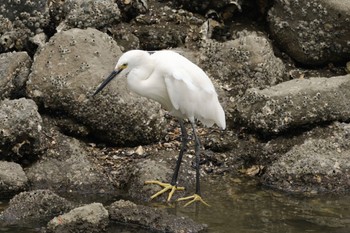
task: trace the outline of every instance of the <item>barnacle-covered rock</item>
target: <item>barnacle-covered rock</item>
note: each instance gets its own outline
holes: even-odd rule
[[[98,139],[118,144],[145,144],[159,140],[163,133],[165,121],[162,116],[163,112],[160,105],[147,99],[131,94],[126,85],[126,79],[122,77],[114,81],[99,95],[92,97],[93,93],[99,85],[113,69],[118,58],[122,53],[116,42],[106,34],[90,28],[85,30],[73,29],[57,33],[35,56],[32,68],[32,72],[27,83],[27,92],[39,105],[51,110],[61,112],[68,117],[90,129],[90,135]]]
[[[9,0],[5,0],[1,2],[0,13],[0,51],[17,50],[21,50],[27,47],[28,39],[36,34],[41,32],[48,26],[50,21],[49,8],[46,0],[19,0],[15,1]]]
[[[290,56],[300,63],[308,65],[321,65],[329,63],[343,62],[347,62],[350,55],[350,1],[328,0],[323,0],[301,1],[296,0],[290,1],[276,0],[273,7],[269,12],[268,22],[271,33],[280,48],[287,52]]]
[[[246,94],[237,102],[237,116],[241,121],[252,129],[268,133],[279,133],[287,129],[324,122],[328,122],[337,120],[342,121],[348,121],[350,118],[350,105],[349,101],[350,97],[350,75],[327,78],[294,79],[262,90],[254,88],[247,90]]]
[[[99,29],[103,29],[119,22],[121,15],[118,6],[114,1],[110,0],[97,0],[99,1],[91,0],[70,0],[66,1],[54,1],[50,3],[50,8],[54,21],[58,26],[57,30],[67,30],[71,28],[79,28],[84,29],[89,27]]]

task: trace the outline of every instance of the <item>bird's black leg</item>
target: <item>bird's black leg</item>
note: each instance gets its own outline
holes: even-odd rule
[[[182,139],[181,147],[178,158],[176,164],[171,182],[171,185],[176,186],[177,184],[178,175],[182,160],[184,152],[185,152],[187,148],[188,137],[187,132],[182,119],[179,119],[179,122],[181,130],[181,141]]]
[[[181,137],[182,141],[181,148],[179,154],[174,171],[172,178],[171,183],[164,183],[159,181],[153,180],[145,181],[145,184],[156,184],[164,188],[150,197],[152,199],[168,191],[170,191],[168,196],[167,201],[171,201],[170,200],[176,190],[180,190],[181,191],[185,189],[184,187],[179,187],[177,186],[177,182],[179,171],[181,164],[183,155],[186,150],[188,140],[188,136],[182,119],[179,119],[180,126],[181,130]]]
[[[193,131],[193,134],[195,142],[195,153],[196,173],[196,190],[194,195],[186,197],[180,198],[179,197],[178,201],[184,201],[191,200],[184,205],[187,206],[195,202],[199,201],[208,206],[209,206],[202,198],[200,195],[200,151],[200,141],[195,129],[195,125],[192,121],[191,123]]]
[[[195,143],[195,159],[196,177],[196,189],[195,194],[201,195],[200,194],[200,146],[201,146],[200,142],[199,137],[198,137],[196,132],[194,123],[191,123],[192,126]]]
[[[170,191],[167,199],[169,202],[171,198],[176,190],[184,190],[184,187],[178,187],[177,184],[178,175],[182,160],[183,155],[187,148],[188,136],[183,122],[180,118],[179,120],[181,131],[181,136],[182,142],[180,152],[177,160],[172,179],[170,184],[168,183],[163,183],[155,180],[145,181],[145,184],[156,184],[164,188],[150,197],[152,199],[168,191]],[[186,197],[180,198],[176,201],[189,201],[184,205],[187,206],[193,203],[199,201],[208,206],[210,206],[201,198],[200,193],[200,141],[195,129],[195,124],[191,122],[193,131],[193,135],[195,140],[195,149],[196,171],[196,190],[194,195]]]

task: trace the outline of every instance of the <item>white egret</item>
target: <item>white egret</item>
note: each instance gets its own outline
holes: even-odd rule
[[[164,188],[150,198],[152,199],[160,195],[165,192],[170,191],[167,199],[169,202],[175,190],[184,190],[184,187],[178,187],[177,182],[178,174],[184,152],[187,145],[187,133],[183,121],[185,118],[189,119],[192,126],[195,141],[196,175],[196,190],[194,195],[187,197],[178,199],[178,201],[185,200],[190,200],[186,205],[199,201],[207,205],[200,196],[200,181],[199,177],[200,161],[200,141],[195,129],[195,119],[200,120],[205,126],[211,126],[215,123],[224,130],[226,126],[225,115],[223,109],[218,100],[218,96],[212,83],[203,70],[186,58],[175,52],[168,50],[164,50],[150,53],[150,52],[139,50],[130,50],[122,55],[119,59],[113,71],[100,85],[95,92],[94,95],[98,93],[115,77],[119,74],[127,76],[127,80],[128,88],[140,95],[154,100],[158,102],[172,115],[178,118],[180,124],[182,143],[181,147],[172,178],[171,183],[164,183],[157,181],[146,181],[145,184],[157,184]]]

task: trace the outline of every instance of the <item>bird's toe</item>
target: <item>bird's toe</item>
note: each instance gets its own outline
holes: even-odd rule
[[[168,191],[170,191],[168,196],[167,201],[170,201],[171,197],[173,196],[174,192],[178,190],[178,191],[182,191],[186,188],[182,187],[180,187],[173,185],[172,185],[168,183],[164,183],[159,181],[153,180],[149,180],[151,181],[145,181],[145,184],[155,184],[160,186],[164,188],[150,197],[153,199]]]
[[[177,201],[184,201],[191,200],[187,202],[184,206],[185,207],[195,202],[199,202],[198,201],[209,207],[210,205],[206,202],[204,201],[200,195],[196,194],[193,195],[177,199]]]

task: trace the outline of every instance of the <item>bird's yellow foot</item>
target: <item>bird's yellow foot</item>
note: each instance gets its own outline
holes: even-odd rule
[[[199,201],[205,205],[207,206],[211,206],[203,200],[200,195],[196,194],[195,194],[191,196],[190,196],[177,199],[177,201],[184,201],[189,200],[191,201],[187,202],[184,206],[185,207],[197,201]],[[193,199],[191,200],[189,199]]]
[[[167,201],[171,201],[170,200],[176,190],[182,191],[186,188],[182,187],[179,187],[172,185],[168,183],[163,183],[158,181],[152,180],[148,181],[145,181],[145,184],[156,184],[164,188],[155,194],[151,196],[151,199],[153,199],[158,196],[170,190],[167,200]]]

